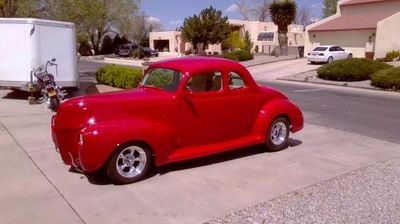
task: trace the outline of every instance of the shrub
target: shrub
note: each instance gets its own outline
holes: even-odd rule
[[[371,77],[371,84],[374,86],[382,88],[391,88],[396,90],[400,90],[400,67],[396,67],[398,68],[395,68],[380,70],[374,73]]]
[[[380,70],[385,69],[391,68],[392,66],[384,63],[368,59],[352,58],[354,59],[334,61],[333,63],[328,64],[321,67],[317,71],[319,78],[328,80],[339,81],[357,81],[368,80],[373,73]]]
[[[400,57],[400,50],[395,51],[394,49],[393,51],[387,52],[386,57],[385,55],[385,60],[388,62],[390,62],[394,60],[395,59]]]
[[[250,60],[254,58],[253,54],[248,51],[242,50],[240,50],[238,51],[231,52],[238,57],[239,61],[245,61]]]
[[[108,65],[98,69],[96,73],[98,83],[99,83],[125,89],[137,87],[143,75],[141,70],[117,65]]]
[[[136,48],[136,49],[132,51],[131,55],[135,58],[142,59],[145,57],[145,53],[139,48]]]
[[[247,51],[243,50],[236,50],[238,51],[229,52],[225,52],[219,57],[221,57],[232,60],[237,61],[245,61],[250,60],[254,58],[253,54]]]

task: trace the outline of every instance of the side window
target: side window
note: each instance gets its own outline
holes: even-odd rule
[[[222,76],[221,72],[213,71],[215,72],[207,72],[199,74],[197,74],[191,77],[186,84],[186,89],[195,93],[218,91],[222,89]]]
[[[247,87],[243,79],[238,73],[234,72],[229,72],[228,75],[229,84],[229,88],[232,90],[235,89],[239,89]]]
[[[336,51],[336,48],[334,47],[332,47],[328,50],[331,52]]]

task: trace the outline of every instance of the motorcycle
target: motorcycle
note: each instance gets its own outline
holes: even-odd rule
[[[57,72],[57,64],[55,64],[56,59],[53,58],[51,61],[47,61],[45,64],[41,65],[33,71],[33,75],[36,77],[41,93],[42,97],[38,99],[40,103],[46,103],[48,108],[55,112],[56,112],[62,100],[64,100],[65,96],[67,95],[65,91],[62,91],[60,87],[55,83],[54,77],[52,74],[48,73],[48,69],[47,71],[48,66],[56,66],[56,75],[58,75]]]

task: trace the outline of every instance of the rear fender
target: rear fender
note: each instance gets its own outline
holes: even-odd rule
[[[175,138],[176,140],[175,134],[170,127],[163,123],[144,119],[120,119],[104,122],[100,122],[82,129],[83,142],[79,155],[83,170],[91,172],[97,170],[102,167],[115,150],[121,145],[128,142],[135,141],[145,142],[150,146],[154,156],[155,156],[155,163],[158,164],[166,160],[176,145]]]
[[[266,136],[266,130],[270,125],[272,121],[278,117],[283,116],[289,119],[291,126],[291,132],[296,132],[302,129],[303,125],[303,117],[301,112],[298,107],[286,99],[278,99],[269,102],[263,106],[258,115],[254,124],[253,129],[253,134],[263,140],[265,140]]]

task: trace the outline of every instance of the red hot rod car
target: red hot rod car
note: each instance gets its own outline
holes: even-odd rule
[[[146,70],[144,78],[138,88],[134,89],[72,98],[64,102],[52,119],[52,138],[64,162],[86,172],[93,172],[103,168],[113,182],[119,184],[131,183],[140,180],[145,176],[152,164],[158,166],[173,162],[191,159],[251,145],[263,143],[271,150],[280,150],[287,144],[289,132],[297,132],[303,128],[303,117],[301,111],[282,94],[270,88],[257,85],[246,68],[238,63],[225,59],[206,57],[188,57],[157,62],[153,64]]]

